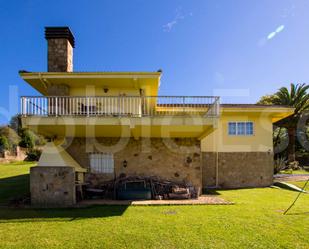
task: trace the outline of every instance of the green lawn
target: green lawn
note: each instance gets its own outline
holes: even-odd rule
[[[280,174],[309,174],[309,170],[301,169],[303,170],[284,170],[280,171]]]
[[[29,168],[36,164],[29,162],[14,162],[16,163],[4,164],[0,164],[0,205],[6,204],[12,197],[17,197],[22,196],[29,192]]]
[[[309,195],[302,195],[297,203],[287,216],[281,215],[298,193],[286,190],[265,188],[263,189],[250,189],[217,191],[222,197],[235,202],[235,205],[219,206],[172,206],[122,207],[118,206],[108,207],[99,206],[82,209],[16,209],[0,208],[0,248],[191,248],[305,248],[309,248]],[[9,196],[26,192],[24,184],[28,183],[27,176],[22,175],[27,173],[30,165],[0,165],[0,197],[2,201],[7,200]]]

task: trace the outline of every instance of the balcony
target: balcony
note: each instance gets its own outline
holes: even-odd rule
[[[136,139],[140,137],[202,137],[206,134],[213,131],[217,126],[220,109],[219,97],[199,97],[179,96],[175,97],[165,96],[146,97],[134,96],[101,97],[45,96],[40,97],[21,97],[21,116],[22,126],[29,128],[45,136],[70,137],[135,137]]]
[[[207,96],[195,97],[189,96],[118,96],[96,97],[84,97],[62,96],[40,96],[36,97],[32,96],[30,97],[21,97],[21,112],[22,116],[58,117],[66,116],[91,117],[150,117],[178,116],[180,117],[191,116],[195,116],[209,118],[216,118],[219,116],[220,108],[220,101],[219,97]]]

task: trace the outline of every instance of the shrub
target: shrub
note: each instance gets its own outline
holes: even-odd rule
[[[294,170],[298,170],[302,168],[299,166],[299,162],[297,161],[293,161],[288,164],[288,168]]]
[[[46,140],[45,140],[44,136],[40,135],[36,135],[35,138],[35,145],[38,146],[42,146],[46,144]]]
[[[285,158],[281,157],[277,157],[279,158],[275,159],[274,164],[274,174],[276,174],[285,169],[287,168],[285,167],[287,167]]]
[[[42,146],[46,144],[46,142],[45,138],[41,135],[39,135],[28,129],[22,129],[20,132],[21,140],[19,144],[21,147],[28,148],[33,148],[36,146]]]
[[[27,156],[25,160],[26,161],[38,161],[41,155],[42,151],[38,149],[30,149],[26,154]]]
[[[24,129],[21,133],[21,140],[19,144],[22,147],[26,148],[30,148],[30,149],[34,148],[35,144],[35,135],[30,130],[26,129]]]
[[[3,154],[4,151],[9,149],[9,144],[8,140],[5,136],[1,135],[0,136],[0,152],[2,152]]]
[[[8,142],[9,147],[6,149],[12,149],[16,147],[19,143],[20,141],[20,137],[18,135],[15,130],[7,126],[3,126],[1,127],[0,128],[0,135],[6,137]]]

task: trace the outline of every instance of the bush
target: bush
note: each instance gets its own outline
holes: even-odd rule
[[[286,169],[287,166],[285,158],[281,157],[277,157],[279,158],[275,159],[274,164],[274,174],[276,174],[281,173],[279,172],[283,170]]]
[[[6,138],[8,142],[9,147],[6,149],[12,149],[16,147],[19,143],[20,142],[20,138],[16,132],[16,131],[11,128],[7,126],[3,126],[1,127],[0,128],[0,135],[6,137]]]
[[[45,138],[41,135],[36,134],[32,131],[28,129],[22,129],[20,132],[21,140],[19,144],[21,147],[33,149],[35,146],[42,146],[46,144],[46,142]]]
[[[26,161],[38,161],[41,155],[42,151],[38,149],[33,149],[29,150],[26,154],[27,156],[25,160]]]
[[[35,144],[35,135],[30,130],[26,129],[24,129],[21,133],[21,140],[19,144],[22,147],[26,148],[30,148],[30,149],[34,148]]]
[[[40,135],[36,135],[35,138],[35,145],[38,146],[42,146],[46,144],[46,140],[45,140],[44,136]]]
[[[297,161],[292,161],[294,162],[290,162],[288,165],[288,168],[292,170],[299,170],[302,168],[299,166],[299,162]]]
[[[6,150],[8,150],[10,146],[9,145],[8,139],[4,136],[2,135],[0,135],[0,152],[2,152],[2,153]]]

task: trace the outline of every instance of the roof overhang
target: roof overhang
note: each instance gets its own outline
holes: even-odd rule
[[[206,132],[209,130],[216,129],[218,124],[218,118],[186,117],[149,117],[137,118],[115,117],[50,117],[28,116],[26,117],[21,117],[22,127],[31,129],[37,133],[49,137],[55,137],[59,138],[64,137],[135,137],[133,138],[150,137],[165,138],[194,137],[199,138]]]
[[[161,72],[20,72],[20,76],[29,84],[43,95],[48,95],[47,90],[49,86],[56,85],[64,84],[70,87],[91,87],[93,86],[100,87],[127,88],[128,89],[132,88],[141,89],[139,88],[145,89],[146,95],[157,95],[160,84]]]
[[[270,117],[273,123],[274,123],[291,115],[294,113],[294,108],[287,107],[273,106],[263,106],[265,107],[256,106],[252,105],[251,107],[246,107],[242,106],[236,107],[221,107],[221,112],[224,116],[224,114],[229,114],[233,115],[242,114],[264,116]]]

